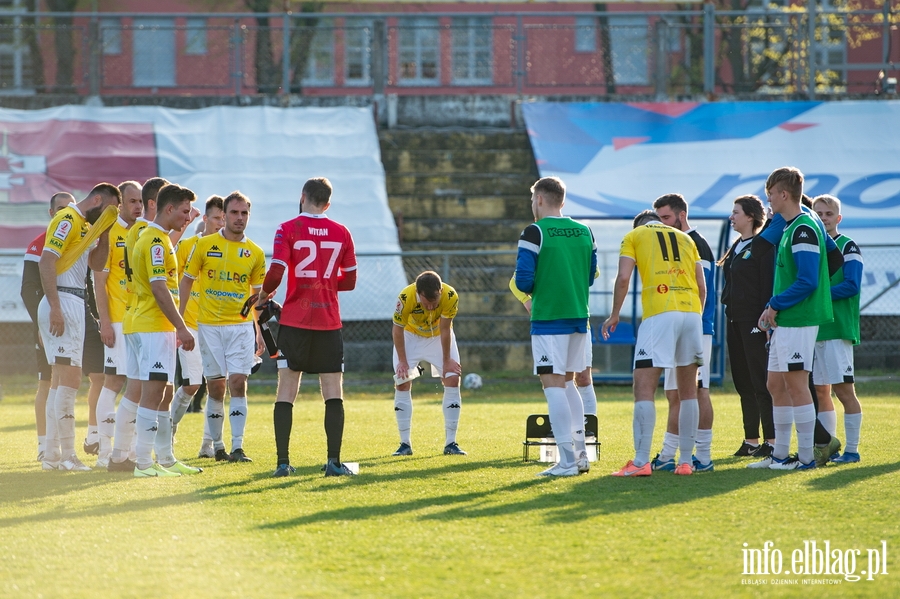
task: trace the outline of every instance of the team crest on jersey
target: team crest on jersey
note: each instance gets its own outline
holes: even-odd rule
[[[243,248],[240,248],[238,254],[239,258],[250,257],[252,256],[251,250]]]
[[[399,315],[400,314],[402,313],[403,304],[403,300],[398,300],[398,301],[395,308],[395,313]]]
[[[661,294],[666,294],[669,290],[668,286],[664,284],[661,284],[657,286],[657,292]]]
[[[164,265],[165,258],[165,254],[163,246],[159,244],[152,246],[150,251],[151,255],[151,262],[152,266],[159,266]],[[156,238],[154,241],[158,241]]]
[[[73,225],[72,223],[65,220],[61,220],[58,224],[54,232],[53,237],[64,241],[68,236],[72,229]]]

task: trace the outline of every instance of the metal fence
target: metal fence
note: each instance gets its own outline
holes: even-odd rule
[[[40,13],[0,9],[0,92],[7,94],[74,93],[85,95],[228,95],[245,96],[279,94],[334,95],[398,95],[483,93],[696,96],[702,94],[845,94],[896,93],[897,64],[900,60],[900,1],[885,1],[881,10],[823,10],[813,1],[805,8],[772,1],[744,11],[718,11],[712,3],[680,10],[629,12],[479,13],[352,13]]]
[[[488,372],[501,370],[529,372],[531,368],[529,318],[521,304],[509,292],[508,285],[515,268],[515,251],[492,251],[404,252],[401,256],[407,280],[411,282],[421,271],[434,270],[459,292],[460,306],[454,325],[464,367],[467,371]],[[862,246],[865,269],[861,298],[862,344],[856,348],[857,369],[874,369],[896,372],[900,364],[900,246]],[[380,320],[348,320],[343,323],[347,371],[391,371],[391,321],[389,315]],[[35,367],[31,326],[29,322],[0,322],[0,373],[33,372]],[[615,377],[629,374],[631,369],[631,346],[594,344],[594,366],[598,375]],[[21,256],[8,253],[0,261],[0,307],[6,315],[25,308],[15,305],[18,295],[17,275],[21,275]],[[605,271],[590,290],[591,328],[597,331],[610,310],[615,269]],[[618,252],[601,252],[599,262],[615,266]],[[640,305],[639,290],[633,288],[626,304]],[[361,254],[359,260],[360,269],[365,269],[367,262],[376,260],[378,256]],[[723,327],[719,325],[716,345],[724,348]],[[360,288],[352,293],[370,295],[372,290]],[[714,371],[724,373],[724,365],[717,367],[714,360]],[[394,308],[388,305],[386,315]]]

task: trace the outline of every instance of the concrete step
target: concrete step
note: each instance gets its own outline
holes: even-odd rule
[[[477,149],[507,149],[514,150],[530,148],[530,142],[527,133],[523,131],[493,130],[451,130],[435,128],[419,128],[406,130],[383,130],[378,133],[383,153],[394,149],[411,150],[441,150],[450,149],[454,150]]]
[[[529,187],[535,182],[535,177],[527,173],[523,174],[495,173],[484,172],[480,173],[414,174],[398,174],[388,173],[386,177],[386,185],[389,198],[398,195],[467,197],[472,196],[502,196],[519,195],[524,200],[530,197]]]
[[[390,198],[390,207],[397,218],[409,219],[422,218],[457,218],[480,219],[532,219],[531,203],[527,193],[503,196],[478,196],[456,195],[434,196],[395,195]]]
[[[469,242],[508,241],[514,244],[518,239],[523,229],[534,220],[510,219],[478,220],[455,218],[445,219],[404,219],[400,231],[401,242],[430,242],[434,243],[449,242]]]
[[[382,161],[386,171],[394,174],[413,173],[431,174],[460,172],[479,173],[506,173],[527,174],[536,181],[537,171],[530,146],[522,149],[466,149],[462,150],[440,149],[417,149],[387,150],[382,152]]]

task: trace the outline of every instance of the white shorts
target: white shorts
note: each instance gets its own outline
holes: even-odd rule
[[[140,365],[139,361],[140,355],[140,342],[136,333],[124,334],[125,340],[126,366],[125,373],[127,378],[133,380],[140,380]]]
[[[172,332],[151,332],[133,333],[133,346],[137,345],[139,370],[138,380],[145,381],[165,381],[169,383],[174,383],[176,344],[176,333]]]
[[[218,326],[198,324],[200,349],[203,365],[203,373],[207,378],[212,379],[224,378],[231,374],[238,374],[249,375],[255,363],[255,341],[254,326],[252,322]]]
[[[815,385],[828,385],[848,383],[854,383],[854,359],[853,346],[852,341],[840,339],[829,340],[816,342],[814,352],[813,371],[813,380]]]
[[[703,348],[703,364],[698,367],[697,377],[698,379],[698,388],[702,388],[709,389],[712,342],[712,335],[703,334],[702,338]],[[664,391],[677,390],[677,379],[674,368],[667,368],[665,372]]]
[[[115,336],[114,346],[111,348],[104,344],[104,374],[115,375],[125,375],[127,371],[127,354],[125,337],[123,333],[123,324],[120,322],[111,323]]]
[[[772,330],[769,347],[769,357],[767,370],[771,372],[790,372],[803,370],[812,371],[814,349],[818,332],[818,326],[808,326],[806,327],[777,327]]]
[[[634,368],[672,368],[694,364],[700,366],[704,364],[702,321],[700,313],[674,311],[657,314],[646,319],[639,325],[636,341],[634,357]]]
[[[45,355],[49,365],[68,365],[82,367],[83,348],[85,332],[85,311],[84,300],[72,294],[60,292],[59,297],[60,306],[64,320],[64,333],[58,337],[50,334],[50,306],[46,297],[42,298],[38,307],[38,325],[44,345]]]
[[[593,363],[592,346],[593,348],[592,335],[590,325],[588,325],[587,338],[585,344],[584,356],[585,368],[591,367]]]
[[[440,336],[432,337],[424,337],[404,330],[404,346],[409,370],[413,371],[422,360],[431,364],[431,377],[443,378],[443,353]],[[450,337],[450,358],[457,362],[461,361],[454,331],[451,328]],[[394,372],[396,373],[399,361],[396,347],[394,347],[392,355]],[[448,376],[458,376],[454,372]]]
[[[588,333],[572,333],[561,335],[531,335],[534,366],[533,374],[559,374],[564,375],[568,372],[579,373],[589,366],[591,362],[587,361],[588,355],[584,346],[589,344]]]
[[[195,340],[194,350],[186,351],[180,346],[178,348],[178,354],[181,370],[182,384],[187,385],[201,385],[203,381],[203,358],[200,350],[199,335],[198,331],[194,329],[188,328]]]

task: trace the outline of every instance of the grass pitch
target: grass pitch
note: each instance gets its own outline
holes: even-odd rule
[[[795,473],[747,470],[747,459],[729,457],[741,442],[740,407],[733,391],[713,388],[716,419],[713,455],[717,471],[684,478],[661,472],[644,479],[619,479],[607,476],[632,456],[630,388],[598,387],[601,455],[589,474],[564,480],[542,480],[533,476],[545,465],[521,462],[525,416],[547,411],[538,382],[496,382],[487,375],[483,390],[464,393],[459,442],[469,456],[442,456],[443,430],[438,387],[432,380],[414,384],[413,457],[391,458],[398,443],[389,385],[347,386],[344,460],[361,462],[358,478],[324,479],[320,470],[325,458],[322,405],[315,385],[305,385],[294,410],[292,460],[298,474],[288,479],[269,478],[275,464],[270,385],[251,388],[246,450],[253,464],[217,463],[196,458],[203,418],[189,413],[179,428],[176,455],[207,470],[198,476],[163,480],[139,479],[98,471],[87,473],[42,472],[34,459],[33,386],[22,378],[3,382],[0,482],[0,597],[559,597],[575,595],[623,597],[900,596],[897,490],[900,486],[896,425],[900,418],[897,383],[859,384],[864,411],[862,463]],[[761,549],[771,540],[767,563],[780,551],[783,569],[792,569],[792,552],[812,541],[841,553],[829,562],[846,574],[853,556],[857,583],[842,575],[745,575],[745,549]],[[888,572],[869,576],[869,550],[879,550]],[[77,407],[79,448],[87,417],[83,386]],[[661,444],[666,402],[658,399],[656,447]],[[839,408],[839,437],[844,433]]]

